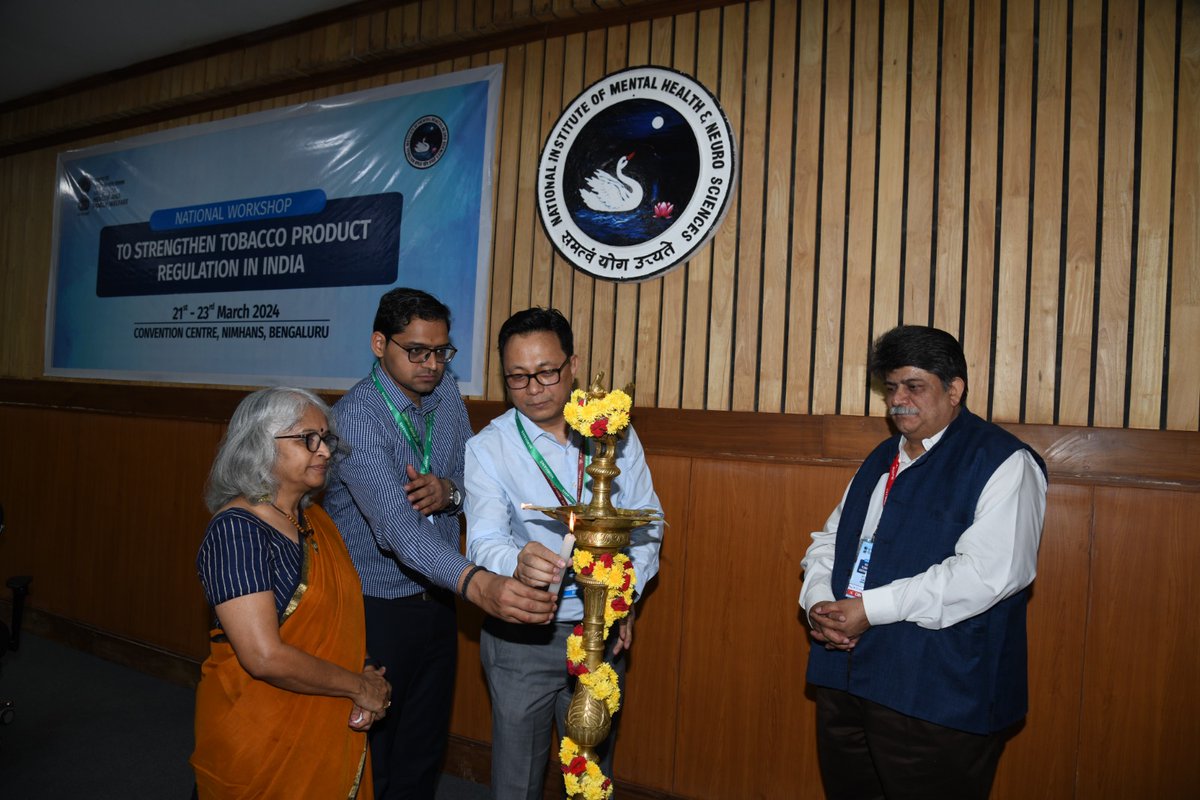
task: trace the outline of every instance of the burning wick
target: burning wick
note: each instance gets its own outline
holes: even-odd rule
[[[576,539],[573,533],[576,521],[576,517],[573,511],[569,514],[568,525],[569,532],[564,537],[562,547],[559,554],[561,560],[569,563]],[[561,588],[562,580],[566,569],[565,566],[557,581],[549,585],[547,591],[556,596]]]

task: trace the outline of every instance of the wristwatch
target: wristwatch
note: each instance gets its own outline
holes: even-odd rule
[[[463,501],[462,493],[452,480],[446,479],[450,487],[449,494],[450,508],[457,508],[461,506]]]

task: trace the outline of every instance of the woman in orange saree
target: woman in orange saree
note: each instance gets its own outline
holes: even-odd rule
[[[390,689],[381,671],[367,665],[361,589],[356,572],[334,523],[319,506],[307,505],[308,496],[324,486],[326,466],[338,443],[323,401],[305,390],[275,387],[247,396],[235,413],[210,475],[206,501],[215,512],[196,561],[201,580],[217,619],[197,690],[194,766],[199,798],[368,798],[372,796],[365,729],[390,706]]]

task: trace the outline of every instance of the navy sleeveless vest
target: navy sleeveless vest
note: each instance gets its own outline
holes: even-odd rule
[[[1026,611],[1027,588],[978,615],[941,630],[931,630],[903,621],[868,629],[851,652],[829,651],[815,642],[810,649],[807,679],[813,684],[842,690],[914,717],[967,732],[987,735],[1020,720],[1027,712]],[[866,582],[868,590],[921,572],[953,555],[958,538],[972,524],[979,495],[997,468],[1019,448],[1031,452],[1045,475],[1045,463],[1032,449],[1001,428],[983,420],[963,408],[936,445],[896,477],[880,520]],[[887,473],[899,447],[899,435],[880,444],[864,461],[851,483],[839,523],[831,582],[835,598],[844,597],[872,493],[881,475]]]

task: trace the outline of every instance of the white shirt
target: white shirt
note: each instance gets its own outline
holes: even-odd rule
[[[916,575],[863,591],[862,601],[867,620],[873,626],[907,620],[927,629],[942,629],[979,614],[1031,584],[1036,574],[1036,559],[1044,519],[1046,480],[1032,455],[1023,448],[1004,461],[987,481],[977,503],[974,520],[957,541],[954,555]],[[813,532],[812,541],[801,564],[805,574],[799,604],[807,611],[819,601],[834,601],[830,578],[833,564],[837,531],[848,488],[821,531]],[[882,473],[873,491],[864,523],[863,538],[872,538],[882,513],[884,488],[889,474]],[[899,473],[918,460],[908,456],[903,435],[899,447]],[[934,446],[946,429],[921,442],[926,452]]]

